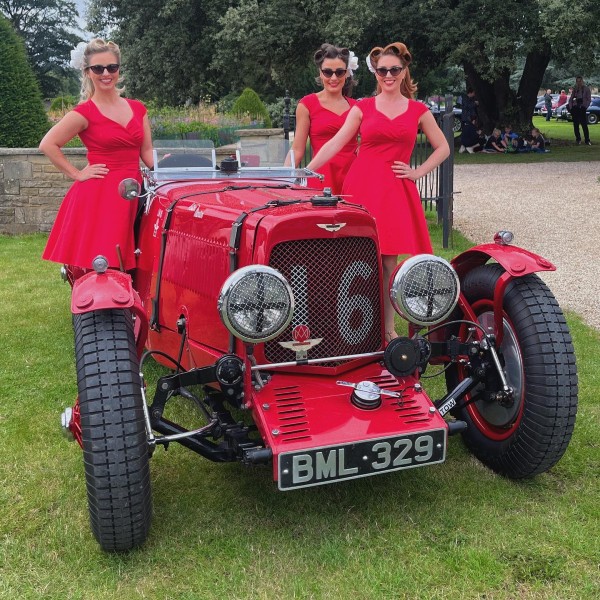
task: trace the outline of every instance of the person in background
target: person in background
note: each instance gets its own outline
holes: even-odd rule
[[[564,89],[563,88],[560,92],[559,99],[557,104],[557,108],[558,107],[562,106],[567,103],[568,99],[567,93],[566,93]]]
[[[587,121],[587,109],[591,102],[591,92],[589,87],[585,86],[582,76],[577,76],[575,86],[568,101],[568,108],[573,118],[573,124],[576,143],[581,145],[580,125],[584,135],[584,143],[591,146]]]
[[[550,121],[551,120],[552,112],[552,105],[553,101],[550,89],[547,89],[546,92],[543,97],[544,103],[546,110],[546,121]]]
[[[478,118],[478,102],[475,97],[475,93],[473,89],[469,87],[466,92],[461,95],[461,106],[462,110],[461,117],[462,124],[471,123],[473,118]]]
[[[481,138],[480,131],[477,126],[477,117],[473,117],[469,123],[464,123],[461,132],[461,145],[459,149],[459,153],[463,153],[466,151],[469,153],[477,152],[482,150],[483,146],[480,145]]]
[[[536,152],[541,153],[546,152],[545,145],[545,140],[543,136],[538,128],[533,128],[531,131],[531,138],[529,142],[529,147],[532,152]]]
[[[512,131],[512,125],[508,123],[505,127],[501,137],[501,142],[505,150],[505,151],[512,152],[512,147],[516,148],[515,140],[518,140],[519,136],[518,134]]]
[[[118,192],[118,183],[125,178],[135,178],[141,182],[140,159],[150,168],[153,163],[151,131],[146,109],[140,101],[123,98],[119,87],[121,58],[119,46],[96,37],[73,53],[72,65],[81,69],[82,75],[81,102],[48,131],[40,143],[40,149],[61,172],[74,181],[62,202],[43,254],[44,259],[90,270],[94,258],[98,255],[106,256],[110,267],[130,270],[136,267],[134,232],[134,223],[137,211],[137,202],[123,199]],[[69,162],[61,148],[78,134],[87,150],[87,163],[83,169],[79,169]]]
[[[398,256],[433,252],[419,193],[415,181],[424,176],[444,161],[450,153],[449,145],[426,104],[413,100],[417,87],[410,77],[409,66],[413,58],[404,43],[395,42],[383,47],[373,47],[367,58],[368,69],[376,75],[377,95],[362,100],[352,108],[341,129],[306,166],[316,171],[359,134],[361,139],[358,155],[350,167],[343,186],[343,194],[352,201],[364,205],[376,220],[382,261],[385,290],[397,265]],[[419,130],[426,136],[433,149],[427,160],[416,168],[410,167],[410,159]],[[394,311],[388,294],[384,292],[384,326],[386,342],[397,337],[394,324]]]
[[[359,66],[355,55],[346,48],[340,48],[325,42],[315,54],[314,61],[320,73],[316,79],[323,90],[310,94],[300,99],[296,112],[296,127],[292,147],[295,163],[299,164],[303,158],[308,137],[310,139],[313,155],[317,154],[325,143],[337,133],[343,124],[351,108],[357,102],[351,98],[352,90],[356,83],[353,77],[353,71]],[[323,181],[319,186],[331,188],[333,194],[341,194],[344,178],[356,154],[357,142],[356,137],[348,142],[340,152],[322,167]],[[291,163],[289,155],[285,163]]]
[[[501,129],[495,128],[492,133],[488,138],[484,146],[484,152],[489,153],[504,153],[505,148],[502,144],[501,135]]]

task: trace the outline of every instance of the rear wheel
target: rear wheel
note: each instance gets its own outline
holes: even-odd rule
[[[497,472],[512,478],[529,477],[548,470],[563,456],[571,437],[576,417],[578,388],[574,351],[570,334],[563,314],[554,296],[536,274],[512,280],[507,287],[504,299],[504,335],[499,354],[509,386],[514,389],[514,403],[502,405],[492,398],[499,387],[499,378],[492,377],[473,391],[471,398],[475,402],[454,411],[456,417],[467,422],[468,427],[463,436],[467,446],[482,462]],[[489,331],[494,331],[493,294],[497,280],[505,272],[499,264],[481,266],[468,273],[462,284],[462,290],[477,315],[479,323]],[[449,390],[467,375],[461,366],[455,365],[446,372]],[[461,330],[461,338],[465,338],[466,330]]]
[[[588,116],[588,123],[591,124],[596,124],[598,121],[598,115],[595,113],[589,113]]]
[[[101,310],[74,316],[75,348],[85,470],[89,511],[92,531],[104,551],[125,551],[142,544],[148,535],[151,518],[151,496],[149,470],[149,451],[146,437],[138,361],[134,336],[133,319],[129,310]]]

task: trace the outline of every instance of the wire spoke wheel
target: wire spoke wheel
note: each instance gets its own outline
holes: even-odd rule
[[[468,428],[463,434],[463,439],[470,450],[486,465],[499,473],[512,478],[530,477],[548,470],[563,456],[573,432],[577,407],[578,386],[574,351],[570,334],[563,314],[554,296],[537,275],[532,274],[512,280],[507,287],[504,298],[504,338],[498,350],[507,381],[514,391],[513,402],[502,406],[494,397],[499,388],[499,378],[491,378],[473,390],[470,404],[453,410],[454,416],[467,422]],[[500,265],[492,264],[478,267],[469,272],[462,283],[462,290],[484,328],[493,328],[493,295],[497,280],[505,272]],[[448,389],[452,389],[467,374],[460,365],[453,365],[447,372]],[[459,333],[463,340],[467,329],[462,328]]]

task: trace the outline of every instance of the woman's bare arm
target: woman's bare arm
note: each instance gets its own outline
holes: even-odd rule
[[[84,181],[91,178],[102,178],[109,172],[104,164],[87,165],[80,170],[70,163],[62,151],[62,147],[87,127],[88,123],[86,119],[76,111],[70,111],[55,125],[49,130],[40,143],[39,148],[60,171],[75,181]]]
[[[294,140],[290,152],[286,158],[284,165],[291,165],[291,154],[293,151],[295,166],[298,166],[301,162],[304,156],[310,128],[310,115],[308,109],[304,104],[298,103],[296,111],[296,126],[294,134]]]
[[[362,113],[357,106],[353,106],[350,111],[344,123],[336,135],[323,145],[318,153],[308,164],[307,168],[314,171],[319,169],[322,165],[333,158],[351,139],[357,135],[362,119]]]

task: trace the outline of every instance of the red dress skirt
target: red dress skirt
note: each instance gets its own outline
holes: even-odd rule
[[[360,129],[360,146],[357,158],[353,162],[344,181],[343,192],[347,200],[365,206],[376,219],[381,253],[387,255],[431,253],[432,248],[419,193],[413,180],[397,178],[390,166],[397,160],[409,163],[416,139],[419,117],[429,109],[423,104],[410,99],[406,111],[392,120],[376,109],[375,97],[360,100],[357,106],[363,114]]]
[[[89,179],[83,182],[75,182],[68,191],[60,207],[43,254],[44,259],[90,269],[93,259],[99,255],[105,255],[111,267],[120,267],[116,246],[120,247],[124,268],[128,271],[136,266],[134,251],[135,247],[133,227],[138,205],[137,200],[124,200],[118,193],[118,183],[125,178],[135,178],[141,182],[140,165],[140,151],[144,136],[143,121],[146,111],[143,103],[128,99],[134,114],[126,127],[104,116],[91,99],[73,108],[87,119],[89,126],[78,135],[88,150],[87,159],[90,164],[105,163],[110,172],[102,179]]]
[[[309,134],[312,150],[314,156],[318,153],[322,146],[334,136],[342,126],[351,108],[358,102],[354,99],[346,98],[350,106],[347,111],[339,115],[322,106],[317,95],[313,93],[302,98],[300,102],[305,105],[309,112],[310,120]],[[356,155],[357,142],[355,138],[345,146],[336,156],[319,168],[318,172],[325,176],[324,180],[317,184],[321,187],[331,187],[333,194],[341,194],[344,180],[350,166]]]

